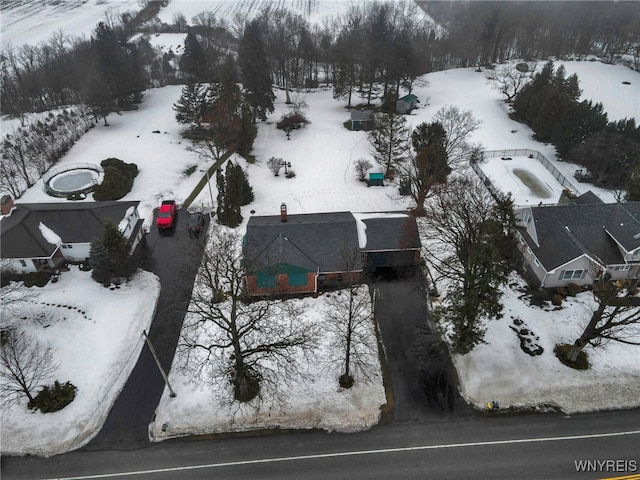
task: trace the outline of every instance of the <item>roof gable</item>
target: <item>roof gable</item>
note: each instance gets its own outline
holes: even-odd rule
[[[93,239],[102,235],[104,225],[108,220],[117,225],[131,206],[137,207],[139,201],[117,202],[48,203],[16,204],[16,208],[11,215],[4,217],[0,223],[2,230],[1,238],[2,242],[2,258],[30,258],[49,257],[57,247],[46,240],[40,228],[41,223],[60,237],[63,243],[88,243]]]
[[[537,245],[526,231],[522,234],[527,243],[546,270],[551,270],[583,255],[587,255],[603,264],[620,264],[625,262],[618,244],[627,251],[640,247],[640,201],[624,204],[585,204],[539,207],[533,207],[531,210],[538,240]]]

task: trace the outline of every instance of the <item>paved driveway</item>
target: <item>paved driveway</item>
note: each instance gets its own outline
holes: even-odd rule
[[[186,227],[189,215],[187,211],[179,211],[176,228],[172,231],[161,234],[153,227],[135,254],[142,256],[142,268],[154,272],[160,279],[161,291],[155,315],[149,332],[149,336],[165,369],[168,371],[172,362],[186,310],[188,306],[195,275],[200,259],[200,250],[204,241],[204,234],[198,239],[189,238]],[[164,387],[164,383],[147,345],[145,345],[139,359],[100,432],[85,448],[89,450],[124,449],[140,447],[148,444],[148,427],[161,396]]]
[[[438,335],[433,333],[427,321],[428,312],[424,282],[418,274],[412,277],[374,282],[371,286],[377,290],[376,297],[375,315],[379,325],[388,364],[394,396],[393,423],[420,421],[452,415],[467,415],[470,411],[458,393],[454,370],[445,348]]]

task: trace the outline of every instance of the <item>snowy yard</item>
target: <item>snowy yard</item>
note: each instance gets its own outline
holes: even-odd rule
[[[529,305],[517,288],[523,286],[523,281],[513,276],[511,282],[516,288],[505,288],[503,318],[488,321],[485,342],[466,355],[453,357],[460,378],[462,393],[467,401],[479,408],[486,408],[487,402],[498,401],[501,408],[519,408],[550,407],[558,408],[566,413],[572,413],[621,408],[634,408],[640,406],[640,347],[611,342],[598,348],[586,348],[590,365],[589,370],[579,371],[563,365],[556,357],[553,350],[557,343],[573,343],[581,334],[593,311],[595,302],[590,292],[581,293],[574,297],[567,297],[560,308],[549,305],[544,308]],[[525,328],[531,332],[532,343],[540,346],[544,350],[541,355],[531,356],[520,349],[520,341],[512,327],[516,318],[524,322],[519,328]]]
[[[289,300],[305,310],[299,321],[312,326],[320,327],[321,341],[309,358],[298,357],[301,367],[300,377],[286,384],[281,377],[277,395],[267,394],[262,402],[256,399],[243,405],[228,401],[230,393],[224,378],[216,378],[214,384],[206,377],[195,384],[183,371],[184,359],[178,352],[174,360],[169,380],[177,396],[172,399],[165,390],[157,410],[155,420],[150,426],[150,437],[156,441],[193,434],[201,434],[273,428],[316,428],[348,432],[367,429],[378,423],[380,416],[380,407],[386,403],[386,397],[382,382],[382,374],[378,364],[369,373],[369,379],[356,376],[354,386],[349,389],[339,388],[338,379],[343,372],[330,358],[337,352],[331,350],[328,329],[323,313],[327,307],[326,302],[328,296],[336,293],[321,295],[317,298]],[[360,287],[360,294],[369,296],[367,287]],[[375,337],[372,324],[368,335]]]
[[[113,292],[100,287],[85,273],[73,270],[38,292],[43,301],[84,309],[89,320],[82,317],[60,322],[41,332],[63,336],[65,342],[58,342],[63,362],[59,376],[61,381],[71,380],[78,388],[78,397],[69,407],[55,414],[35,414],[2,407],[3,453],[55,453],[79,447],[97,432],[141,351],[140,331],[149,325],[158,293],[157,281],[148,274],[139,275],[130,286]],[[587,294],[565,302],[562,310],[548,312],[527,305],[510,289],[505,296],[505,318],[489,322],[486,342],[467,356],[455,358],[466,398],[478,406],[495,399],[503,405],[534,406],[542,403],[558,405],[567,412],[640,404],[640,370],[638,348],[611,344],[599,351],[588,349],[593,369],[577,373],[563,366],[552,353],[555,342],[572,342],[586,316]],[[252,210],[258,215],[275,215],[284,201],[290,214],[338,211],[368,212],[404,210],[410,206],[408,197],[399,197],[397,186],[369,187],[357,181],[353,162],[361,157],[372,160],[372,150],[365,132],[350,132],[341,125],[350,117],[344,103],[333,100],[330,89],[300,93],[307,101],[309,125],[287,137],[274,125],[286,110],[283,92],[277,91],[276,112],[260,125],[253,152],[258,160],[253,165],[236,158],[247,169],[256,199],[241,210],[246,221],[238,228],[241,235]],[[174,198],[182,204],[211,163],[198,157],[182,137],[171,107],[180,96],[181,86],[171,86],[147,91],[139,110],[109,116],[110,126],[95,125],[56,166],[86,162],[97,163],[112,156],[138,165],[139,172],[132,191],[122,200],[140,200],[139,210],[148,228],[153,222],[153,210],[162,198]],[[182,381],[173,370],[171,376],[179,397],[171,399],[164,393],[152,431],[155,437],[258,428],[270,426],[354,430],[375,424],[384,395],[379,382],[365,390],[340,391],[334,371],[308,371],[312,381],[287,387],[290,407],[285,416],[278,405],[264,404],[258,415],[252,405],[234,414],[217,404],[210,390]],[[437,72],[424,76],[429,83],[413,90],[422,103],[406,119],[410,127],[431,119],[437,110],[448,104],[470,111],[483,122],[471,140],[490,150],[527,148],[539,151],[569,178],[578,166],[557,162],[553,147],[533,141],[530,129],[509,119],[502,97],[487,84],[483,75],[472,68]],[[618,116],[639,117],[637,89],[640,73],[595,62],[567,62],[568,75],[580,67],[580,85],[586,93],[598,82],[593,101],[601,101]],[[538,336],[545,353],[531,358],[520,350],[518,339],[510,328],[512,316],[521,318]],[[296,178],[274,177],[265,164],[272,155],[291,162]],[[41,180],[21,197],[20,202],[46,202],[67,201],[46,196]],[[308,300],[308,314],[318,321],[323,297]],[[496,183],[518,181],[512,170],[495,171]],[[210,204],[208,188],[204,188],[192,207],[206,209]],[[594,192],[610,202],[610,193],[594,188]],[[621,87],[621,80],[631,80],[631,88]],[[196,173],[190,176],[184,171],[196,165]],[[94,414],[98,399],[104,399],[100,410]],[[580,194],[593,187],[579,184]],[[557,195],[552,183],[551,201]],[[121,372],[117,378],[107,372]],[[211,192],[216,196],[215,180]],[[160,432],[166,422],[167,432]]]
[[[14,405],[2,404],[2,454],[24,454],[53,455],[78,448],[87,443],[98,432],[134,366],[143,346],[142,331],[150,327],[160,290],[158,278],[151,273],[140,271],[128,282],[115,289],[106,288],[91,279],[90,272],[83,272],[73,266],[70,271],[61,273],[58,282],[22,290],[28,297],[25,303],[16,306],[15,313],[2,310],[2,325],[31,333],[42,343],[49,343],[54,351],[53,357],[60,365],[53,378],[47,379],[47,385],[58,379],[62,383],[69,381],[77,387],[76,397],[71,404],[57,412],[45,414],[28,410],[24,398]]]

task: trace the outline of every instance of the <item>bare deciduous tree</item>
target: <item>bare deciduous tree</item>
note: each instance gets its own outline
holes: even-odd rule
[[[372,370],[375,366],[377,361],[377,349],[372,308],[372,303],[367,286],[358,284],[354,273],[345,273],[347,288],[327,294],[328,298],[324,313],[328,323],[328,329],[331,335],[331,351],[333,363],[341,366],[342,373],[338,380],[341,387],[350,388],[354,383],[354,374],[358,374],[362,378],[366,380],[370,379]],[[345,250],[342,256],[343,269],[347,272],[353,272],[358,270],[359,255],[358,251],[350,251]]]
[[[449,165],[454,168],[467,161],[469,156],[473,150],[479,148],[469,142],[469,135],[478,128],[481,122],[475,118],[471,111],[468,110],[464,111],[455,105],[451,105],[439,109],[434,116],[434,122],[439,123],[446,133],[446,137],[444,145]]]
[[[373,166],[369,161],[363,158],[361,158],[355,161],[355,168],[358,175],[358,181],[366,181],[366,174],[369,169]]]
[[[633,345],[640,345],[640,298],[638,294],[639,279],[615,282],[603,281],[594,282],[593,289],[593,294],[596,301],[597,307],[579,338],[575,340],[567,355],[567,360],[571,363],[575,363],[583,350],[587,345],[598,346],[609,341],[613,341]],[[636,275],[640,274],[639,270]]]
[[[260,395],[264,386],[276,391],[278,381],[286,381],[298,373],[297,357],[309,352],[314,346],[317,336],[315,329],[302,319],[301,312],[294,302],[266,299],[250,303],[244,294],[244,265],[238,235],[232,231],[220,228],[211,233],[211,242],[204,250],[202,262],[194,286],[191,302],[181,336],[180,349],[184,356],[184,366],[188,374],[221,386],[232,384],[233,399],[242,402],[247,402]]]
[[[4,337],[0,355],[1,368],[0,373],[0,379],[3,398],[8,401],[15,401],[24,396],[31,402],[34,398],[34,390],[45,382],[48,381],[58,367],[58,363],[53,361],[53,352],[50,345],[40,343],[35,337],[24,332],[18,333],[10,329]]]
[[[504,65],[492,70],[487,71],[486,76],[487,80],[491,83],[494,89],[506,96],[506,103],[511,103],[521,90],[531,79],[535,71],[536,67],[535,63],[527,64],[527,70],[519,69],[512,65]]]
[[[283,161],[282,158],[272,157],[267,161],[267,164],[268,168],[273,172],[275,176],[279,176],[279,172],[282,166]]]

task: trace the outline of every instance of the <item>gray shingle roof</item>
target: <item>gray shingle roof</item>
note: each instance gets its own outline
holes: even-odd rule
[[[371,110],[352,110],[350,115],[350,119],[353,121],[371,121],[373,117],[373,111]]]
[[[124,202],[114,201],[109,202],[47,203],[16,203],[15,208],[11,214],[5,217],[0,221],[2,249],[2,258],[34,258],[49,257],[55,250],[56,246],[48,242],[43,236],[39,228],[40,222],[61,237],[63,243],[84,243],[89,242],[94,238],[102,236],[104,225],[108,219],[117,225],[125,215],[128,208],[132,206],[138,207],[139,201],[130,201]]]
[[[586,204],[540,207],[531,208],[539,242],[538,247],[525,232],[523,235],[530,247],[547,271],[551,270],[584,254],[589,255],[605,264],[624,264],[623,257],[612,236],[628,251],[640,247],[640,202],[607,204]]]
[[[421,245],[418,233],[417,225],[414,218],[407,215],[403,217],[373,218],[362,219],[367,227],[366,230],[367,244],[363,251],[380,251],[399,250],[420,249]]]
[[[287,222],[282,222],[280,216],[254,216],[249,219],[245,240],[245,259],[248,272],[254,273],[267,267],[281,263],[297,266],[326,273],[345,271],[345,255],[349,255],[353,252],[360,252],[356,220],[352,213],[347,212],[288,215]],[[368,218],[364,220],[366,227],[367,245],[362,251],[408,250],[421,248],[415,219],[407,215],[396,217],[382,215],[380,218]],[[357,254],[356,263],[352,268],[357,271],[362,269],[361,256]]]
[[[287,222],[282,222],[280,216],[254,216],[249,219],[245,239],[245,254],[248,272],[255,272],[275,263],[285,263],[314,270],[318,268],[320,272],[331,272],[342,271],[343,251],[356,251],[358,247],[357,231],[354,217],[348,212],[333,213],[288,215]]]

